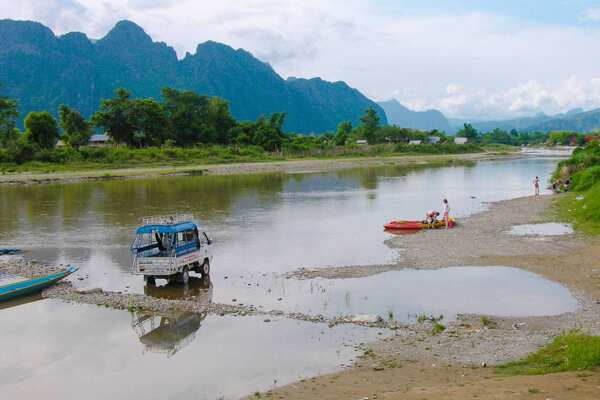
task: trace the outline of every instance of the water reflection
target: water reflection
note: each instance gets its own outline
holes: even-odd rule
[[[449,197],[454,212],[460,217],[481,209],[484,202],[505,199],[530,194],[532,176],[548,177],[556,164],[557,159],[536,159],[530,158],[433,167],[419,166],[392,166],[303,174],[262,174],[238,176],[214,176],[168,177],[159,179],[89,182],[73,184],[0,188],[0,238],[4,245],[28,250],[31,257],[55,263],[73,263],[78,265],[85,280],[73,282],[80,288],[100,287],[111,290],[142,293],[144,289],[143,280],[129,274],[131,259],[128,247],[134,230],[142,216],[175,212],[192,212],[203,224],[202,228],[215,238],[212,277],[219,284],[225,275],[234,277],[246,271],[282,272],[304,267],[386,264],[395,262],[401,255],[384,243],[390,236],[382,231],[382,224],[393,219],[421,219],[426,209],[439,207],[442,197]]]
[[[144,286],[144,294],[152,297],[175,300],[188,300],[192,299],[203,304],[207,304],[212,301],[213,293],[213,286],[209,276],[204,277],[190,276],[188,283],[186,285],[175,282],[170,282],[162,285],[158,284],[162,281],[157,279],[157,285],[148,284]]]
[[[527,271],[510,267],[453,267],[436,270],[406,270],[387,272],[367,277],[340,279],[313,279],[307,280],[287,279],[272,275],[245,274],[239,281],[227,281],[220,284],[215,296],[215,302],[231,302],[234,297],[237,301],[262,307],[267,310],[274,309],[335,317],[341,315],[370,314],[411,323],[418,314],[435,315],[443,314],[446,319],[453,319],[458,313],[468,313],[515,317],[556,315],[575,310],[577,302],[566,287]]]
[[[206,314],[202,314],[189,312],[155,313],[146,313],[139,311],[133,311],[131,325],[144,347],[144,352],[166,353],[167,357],[171,357],[180,350],[188,345],[193,341],[202,321],[206,318]]]
[[[132,329],[132,317],[127,311],[118,311],[92,306],[70,304],[48,299],[0,311],[3,350],[0,354],[0,399],[40,398],[59,399],[78,397],[93,400],[142,398],[148,400],[171,399],[213,400],[219,398],[236,398],[308,377],[338,370],[340,364],[347,363],[357,354],[352,345],[376,339],[381,331],[368,328],[345,326],[329,328],[325,325],[280,319],[265,323],[261,317],[224,317],[183,314],[154,317],[154,330],[148,318],[143,322],[145,331],[141,331],[142,314],[134,314],[135,333]],[[69,384],[61,384],[67,375]]]
[[[43,300],[41,293],[37,293],[30,295],[16,298],[6,301],[0,302],[0,310],[4,310],[21,306]]]

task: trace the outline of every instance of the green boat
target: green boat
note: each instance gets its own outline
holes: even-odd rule
[[[59,272],[42,276],[37,278],[27,279],[0,286],[0,302],[13,299],[21,296],[39,292],[45,288],[54,284],[78,270],[78,268],[73,266],[69,266]]]

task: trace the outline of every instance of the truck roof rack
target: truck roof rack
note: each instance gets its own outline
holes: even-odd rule
[[[193,214],[185,213],[177,213],[175,214],[143,217],[141,222],[145,225],[169,225],[192,221],[194,218]]]

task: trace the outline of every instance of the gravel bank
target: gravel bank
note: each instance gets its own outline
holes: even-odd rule
[[[0,185],[28,185],[58,183],[74,183],[91,180],[155,178],[156,177],[198,175],[223,175],[269,173],[295,173],[331,171],[363,167],[374,167],[390,165],[420,165],[449,162],[464,162],[493,159],[523,157],[520,153],[505,154],[489,153],[482,153],[447,155],[406,155],[402,156],[353,158],[339,159],[309,159],[274,162],[238,163],[226,164],[198,165],[122,168],[118,169],[103,169],[48,173],[14,173],[0,175]]]

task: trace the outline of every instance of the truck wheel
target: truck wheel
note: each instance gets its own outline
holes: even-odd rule
[[[183,267],[181,274],[181,282],[184,284],[188,284],[189,280],[189,273],[187,265],[186,267]]]
[[[147,285],[155,285],[155,277],[153,276],[144,276],[144,281],[145,281]]]
[[[192,265],[192,266],[191,270],[198,273],[201,273],[201,266],[199,262],[194,262]]]
[[[208,276],[210,273],[210,263],[208,259],[205,259],[203,265],[202,263],[200,274],[201,272],[202,277]]]

